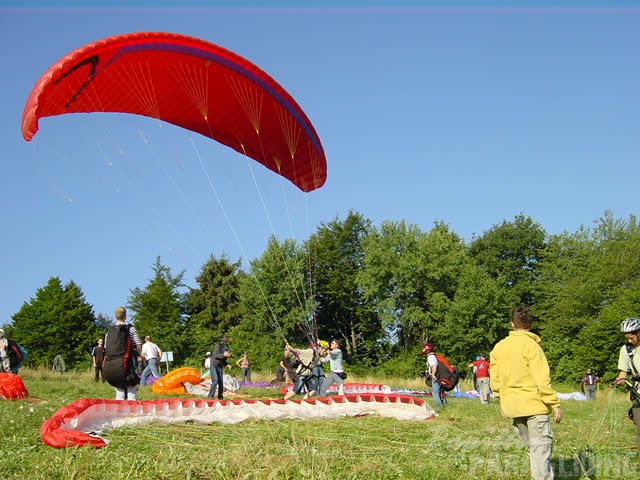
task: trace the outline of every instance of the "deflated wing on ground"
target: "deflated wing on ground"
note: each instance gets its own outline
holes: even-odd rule
[[[307,399],[298,401],[272,400],[213,400],[176,398],[139,401],[122,401],[106,399],[81,399],[61,408],[41,426],[40,434],[44,443],[57,449],[73,446],[90,446],[101,448],[108,442],[100,436],[110,429],[127,426],[139,426],[154,422],[164,424],[191,422],[203,424],[219,423],[234,424],[249,419],[281,420],[286,419],[326,419],[350,416],[376,415],[404,420],[425,420],[435,417],[435,412],[422,399],[404,395],[362,394]]]
[[[178,34],[159,32],[141,32],[114,36],[85,45],[64,56],[46,71],[35,85],[25,105],[22,118],[22,135],[28,142],[37,133],[39,118],[70,113],[115,112],[142,115],[168,122],[211,138],[257,161],[290,181],[305,192],[320,188],[326,180],[326,159],[320,140],[308,117],[288,92],[260,68],[235,53],[203,40]]]
[[[20,399],[28,397],[28,392],[21,378],[17,375],[12,373],[2,372],[0,375],[0,398],[7,399]]]
[[[200,373],[197,369],[189,367],[184,367],[173,370],[157,380],[152,385],[152,391],[156,394],[184,394],[185,392],[184,383],[194,384],[198,384],[202,381]]]

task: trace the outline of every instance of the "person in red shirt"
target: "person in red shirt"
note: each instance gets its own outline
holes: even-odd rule
[[[468,365],[469,368],[473,368],[478,391],[479,391],[481,404],[489,404],[490,392],[490,378],[489,376],[490,364],[484,355],[479,355],[476,360]]]

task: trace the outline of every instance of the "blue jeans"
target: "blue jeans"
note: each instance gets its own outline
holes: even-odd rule
[[[223,393],[224,389],[223,384],[223,374],[222,367],[218,366],[211,365],[210,369],[211,381],[211,387],[207,398],[212,399],[214,395],[217,387],[218,393],[218,399],[223,399]]]
[[[303,392],[308,394],[312,391],[317,392],[318,388],[317,383],[317,379],[312,375],[298,375],[295,381],[293,389],[293,393],[299,394]]]
[[[314,386],[316,391],[319,391],[322,385],[325,380],[325,377],[322,365],[318,363],[313,369],[313,376],[315,384]]]
[[[434,408],[437,409],[442,407],[443,405],[440,398],[441,386],[437,381],[433,380],[432,381],[432,395],[434,403]]]
[[[158,358],[153,358],[148,360],[147,364],[143,371],[141,375],[140,381],[140,385],[142,386],[146,385],[146,382],[149,377],[153,375],[156,379],[161,377],[158,367]]]

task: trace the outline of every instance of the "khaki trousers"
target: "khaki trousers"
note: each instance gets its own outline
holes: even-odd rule
[[[553,435],[549,415],[535,415],[526,417],[517,417],[512,420],[513,427],[520,438],[527,448],[530,462],[532,480],[553,480],[554,476],[551,460],[553,441]]]

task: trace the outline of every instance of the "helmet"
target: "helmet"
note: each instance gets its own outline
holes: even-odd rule
[[[329,343],[325,340],[319,340],[318,343],[319,347],[327,349],[329,348]]]
[[[640,318],[633,317],[629,317],[622,322],[619,330],[623,333],[632,333],[640,330]]]
[[[475,360],[478,361],[482,359],[482,357],[483,356],[479,355],[477,356],[476,356]]]
[[[433,351],[433,345],[427,343],[423,345],[422,354],[425,355],[426,355]]]

